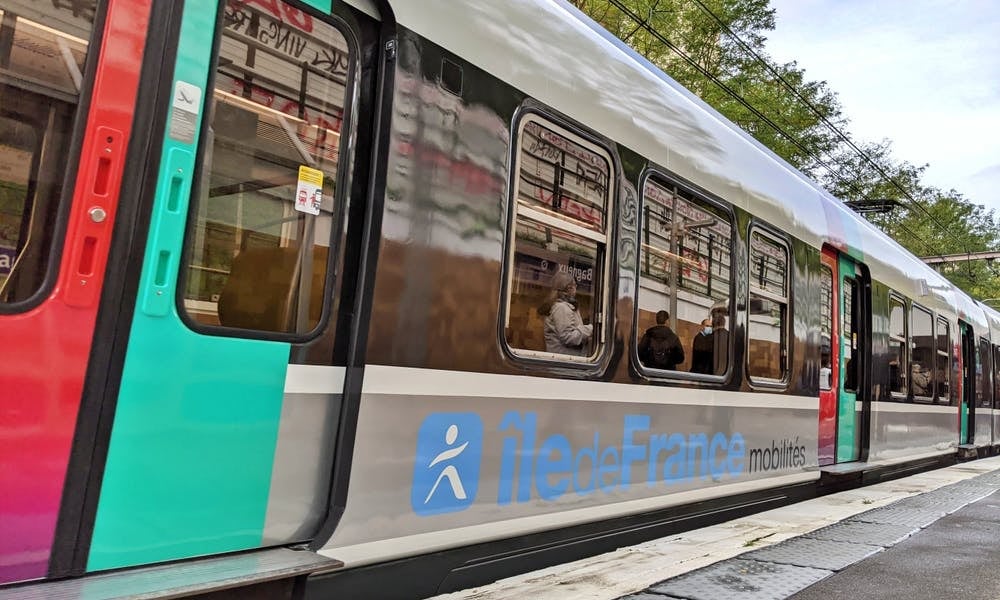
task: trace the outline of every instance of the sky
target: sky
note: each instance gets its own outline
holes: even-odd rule
[[[809,80],[825,80],[841,101],[844,115],[850,120],[849,133],[856,142],[892,140],[895,160],[928,166],[923,182],[946,190],[955,189],[974,202],[1000,211],[1000,0],[770,0],[776,12],[776,29],[768,34],[767,52],[779,62],[797,61]]]

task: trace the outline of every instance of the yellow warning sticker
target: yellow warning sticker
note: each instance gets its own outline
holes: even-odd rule
[[[322,203],[322,191],[324,175],[322,171],[304,165],[300,165],[298,173],[297,191],[295,201],[295,209],[299,211],[319,216]]]

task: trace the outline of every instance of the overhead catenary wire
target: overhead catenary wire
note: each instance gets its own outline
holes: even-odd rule
[[[648,22],[632,11],[619,0],[610,0],[610,3],[635,22],[699,72],[725,91],[756,116],[784,137],[805,154],[817,161],[820,165],[839,178],[843,182],[851,186],[856,186],[853,182],[845,178],[798,140],[752,105],[742,96],[699,64],[657,30],[651,27]]]
[[[695,69],[723,90],[760,119],[789,141],[805,154],[813,159],[842,183],[846,183],[855,192],[859,192],[856,182],[843,176],[840,172],[829,165],[793,136],[751,104],[746,99],[717,77],[699,64],[693,59],[640,16],[635,13],[620,0],[608,0],[611,4]],[[908,229],[904,228],[913,238],[918,240],[927,248],[931,250],[930,254],[941,255],[923,239],[917,236]]]
[[[811,110],[819,119],[860,157],[868,164],[877,171],[880,176],[898,190],[908,199],[910,204],[918,209],[926,215],[925,219],[921,220],[921,226],[930,220],[942,231],[954,240],[959,241],[959,245],[965,245],[950,231],[950,226],[954,224],[954,219],[946,225],[942,224],[926,207],[922,202],[915,197],[862,149],[857,146],[853,140],[834,123],[830,121],[826,115],[807,98],[801,94],[800,90],[786,79],[768,60],[761,56],[747,44],[714,12],[700,0],[692,0],[706,13],[747,53],[752,56],[754,60],[760,64],[801,102]]]
[[[853,140],[834,123],[830,121],[826,115],[807,98],[801,94],[800,90],[786,79],[770,62],[760,55],[737,35],[724,21],[701,0],[691,0],[704,12],[712,18],[740,48],[760,64],[801,102],[806,106],[835,134],[869,165],[876,170],[883,179],[899,191],[930,220],[941,230],[954,240],[958,241],[968,251],[968,246],[956,238],[950,227],[954,222],[944,225],[916,198],[902,185],[888,174],[882,167],[863,150],[857,146]],[[927,221],[923,220],[921,225]]]
[[[824,160],[754,106],[740,94],[723,81],[703,67],[680,48],[619,0],[609,0],[612,5],[680,57],[697,71],[722,89],[734,99],[805,154],[814,160],[840,183],[846,183],[849,188],[860,196],[867,197],[866,193],[858,188],[855,181],[844,176],[840,170],[832,167]],[[958,241],[950,230],[946,228],[917,200],[904,188],[887,174],[879,165],[837,129],[838,135],[843,136],[857,153],[862,156],[867,163],[873,166],[883,179],[899,189],[910,200],[911,208],[915,207],[919,209],[954,240]],[[799,94],[797,90],[774,70],[766,61],[757,55],[715,15],[711,13],[733,38],[750,52],[790,89],[830,126],[835,127],[821,112]],[[920,222],[921,226],[927,222],[926,217]],[[938,251],[931,254],[939,255]]]

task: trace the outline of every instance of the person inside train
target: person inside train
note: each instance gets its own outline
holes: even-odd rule
[[[714,337],[711,319],[707,318],[701,322],[701,328],[695,335],[692,342],[692,361],[690,370],[692,373],[713,374],[714,343]]]
[[[903,391],[903,385],[900,378],[901,376],[898,359],[894,357],[890,360],[888,365],[889,383],[889,391],[898,393]]]
[[[931,374],[929,370],[923,368],[919,362],[914,361],[911,366],[911,375],[912,391],[914,396],[918,396],[925,397],[931,395]]]
[[[538,309],[539,314],[544,316],[544,339],[547,352],[579,356],[586,356],[589,352],[589,341],[593,333],[593,325],[584,323],[580,315],[576,298],[577,286],[575,278],[566,272],[559,272],[554,276],[550,296]]]
[[[820,390],[826,391],[832,389],[832,365],[830,349],[827,344],[824,344],[821,351],[820,386]]]
[[[936,374],[938,385],[937,397],[940,403],[948,404],[950,400],[949,393],[949,387],[948,375],[945,369],[941,368],[937,368]]]
[[[663,309],[656,313],[656,325],[648,328],[639,342],[638,351],[641,362],[646,366],[660,369],[675,370],[679,364],[684,361],[685,355],[679,338],[666,323],[669,318],[669,313]]]
[[[713,344],[713,367],[715,375],[721,375],[725,374],[728,368],[728,363],[729,333],[726,327],[727,319],[727,313],[723,310],[713,309],[712,316]]]

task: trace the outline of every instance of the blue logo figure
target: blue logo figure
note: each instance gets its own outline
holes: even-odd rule
[[[429,415],[423,422],[418,433],[411,500],[412,508],[416,514],[426,516],[463,510],[472,504],[477,493],[482,452],[483,425],[480,417],[474,413],[440,413]]]

